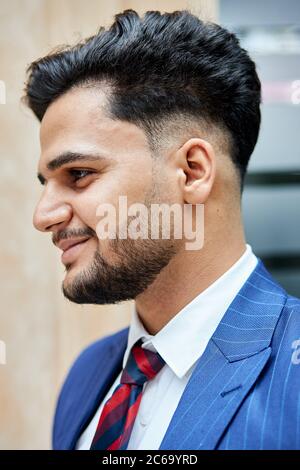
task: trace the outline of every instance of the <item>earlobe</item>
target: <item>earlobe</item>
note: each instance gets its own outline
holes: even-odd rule
[[[184,199],[185,203],[190,204],[202,204],[206,201],[207,190],[206,192],[203,184],[197,180],[190,184],[185,186],[184,195]]]

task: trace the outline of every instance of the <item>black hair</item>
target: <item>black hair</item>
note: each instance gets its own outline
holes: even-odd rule
[[[230,155],[238,170],[242,186],[249,159],[257,141],[260,124],[261,85],[257,75],[255,65],[234,34],[216,24],[203,21],[186,10],[163,14],[157,11],[149,11],[141,18],[134,10],[126,10],[116,16],[109,29],[101,28],[97,34],[73,46],[67,46],[33,62],[28,69],[28,78],[25,90],[25,101],[40,121],[43,117],[48,106],[57,98],[75,86],[106,83],[110,85],[109,112],[113,118],[131,122],[143,128],[148,136],[157,138],[164,128],[158,124],[177,116],[183,116],[218,126],[227,134],[230,143]]]

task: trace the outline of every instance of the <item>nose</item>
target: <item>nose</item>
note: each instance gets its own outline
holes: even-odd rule
[[[70,204],[66,202],[60,193],[53,188],[52,189],[47,185],[43,194],[35,209],[33,217],[33,224],[36,229],[43,232],[54,231],[57,229],[57,226],[68,224],[72,217],[72,208]]]

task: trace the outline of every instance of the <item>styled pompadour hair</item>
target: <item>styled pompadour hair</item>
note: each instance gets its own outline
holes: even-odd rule
[[[249,159],[257,141],[260,124],[261,87],[254,63],[240,45],[236,36],[217,24],[204,22],[186,10],[162,14],[157,11],[149,11],[141,18],[134,10],[127,10],[116,15],[113,24],[107,29],[101,28],[97,34],[76,45],[58,50],[32,63],[28,69],[28,78],[25,90],[25,101],[40,121],[50,104],[73,87],[85,85],[98,86],[102,83],[108,83],[111,91],[108,98],[110,115],[114,118],[131,122],[143,128],[149,138],[158,141],[164,130],[163,123],[177,116],[184,116],[220,127],[230,140],[230,155],[238,171],[242,186]]]

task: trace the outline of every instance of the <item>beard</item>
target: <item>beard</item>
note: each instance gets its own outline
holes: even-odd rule
[[[128,239],[116,239],[111,241],[111,248],[120,261],[111,265],[101,254],[99,250],[96,251],[93,260],[88,268],[76,275],[72,282],[68,285],[63,285],[63,293],[66,298],[75,303],[82,304],[112,304],[123,301],[135,299],[140,294],[152,283],[160,272],[170,261],[177,251],[175,242],[171,240],[162,240],[140,239],[136,240]]]
[[[113,261],[109,262],[101,253],[100,248],[95,252],[94,257],[89,267],[77,274],[69,285],[63,285],[63,293],[66,298],[75,303],[82,304],[112,304],[123,301],[135,299],[140,294],[152,283],[163,268],[167,266],[180,249],[180,240],[172,238],[151,239],[150,235],[147,239],[120,238],[116,234],[116,238],[109,241]],[[171,202],[164,199],[159,182],[159,178],[154,179],[155,173],[154,169],[151,189],[146,194],[144,203],[149,210],[152,203]],[[86,234],[97,235],[94,231],[88,228]],[[174,228],[172,220],[171,234]],[[83,231],[81,235],[85,235]]]

